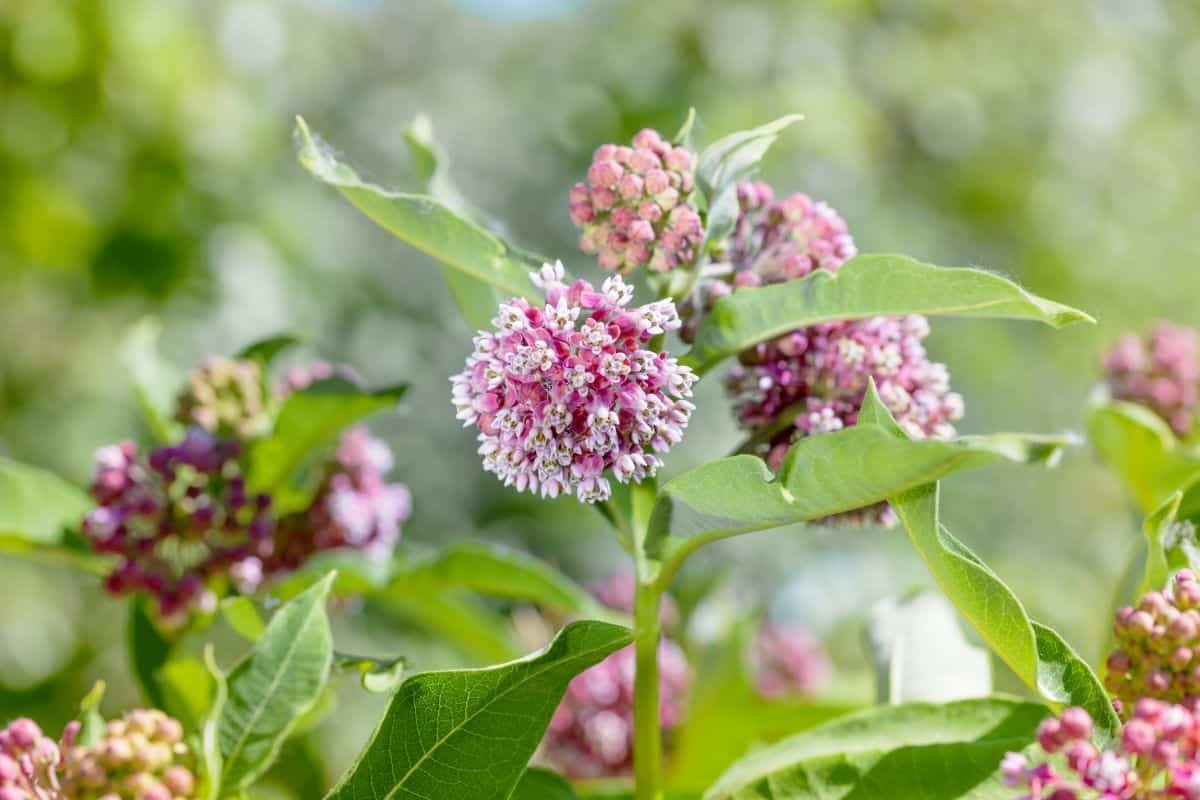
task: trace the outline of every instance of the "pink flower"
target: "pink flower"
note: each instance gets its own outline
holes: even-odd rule
[[[1200,332],[1193,328],[1161,322],[1156,325],[1146,343],[1132,333],[1122,336],[1107,355],[1104,364],[1109,390],[1115,399],[1145,405],[1165,420],[1178,436],[1186,436],[1193,432],[1197,405],[1200,401]]]
[[[32,719],[20,718],[13,721],[0,731],[0,800],[58,800],[64,796],[60,793],[59,776],[61,758],[59,746],[43,734],[39,726]]]
[[[595,152],[586,183],[577,183],[569,193],[569,214],[573,223],[582,229],[580,247],[586,253],[596,255],[599,265],[607,271],[627,272],[639,266],[646,266],[659,273],[693,262],[703,239],[703,228],[700,215],[689,199],[694,189],[693,154],[685,148],[673,146],[652,129],[645,129],[637,134],[631,148],[604,144]]]
[[[197,783],[192,755],[185,741],[182,723],[157,710],[137,709],[120,718],[108,721],[99,740],[86,746],[73,744],[73,732],[64,736],[63,783],[64,797],[74,800],[102,800],[121,797],[154,798],[185,800],[196,796]]]
[[[751,664],[758,693],[765,698],[776,698],[788,695],[813,696],[827,686],[831,676],[831,663],[819,641],[802,627],[765,624],[760,629],[752,647]]]
[[[511,487],[551,497],[570,492],[584,502],[602,501],[610,497],[609,471],[619,482],[636,482],[653,475],[662,463],[654,453],[664,453],[680,441],[694,406],[687,400],[697,376],[665,353],[643,349],[653,338],[679,326],[675,306],[667,299],[631,309],[632,290],[618,275],[607,278],[599,292],[585,279],[566,285],[561,263],[545,266],[533,278],[544,291],[546,303],[538,308],[518,297],[500,306],[494,332],[480,331],[464,371],[451,379],[458,419],[477,428],[483,467]]]

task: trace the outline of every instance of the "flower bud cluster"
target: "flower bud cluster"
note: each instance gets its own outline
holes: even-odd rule
[[[634,687],[636,664],[635,649],[632,645],[618,651],[574,678],[568,686],[563,700],[553,716],[539,751],[539,760],[570,778],[596,778],[626,775],[632,770]],[[691,683],[691,671],[682,649],[674,642],[664,637],[658,646],[660,722],[665,735],[681,722],[687,692]],[[603,584],[606,591],[600,600],[619,610],[632,605],[633,582],[618,577]],[[626,594],[621,593],[622,587],[629,587]]]
[[[1200,581],[1191,570],[1185,569],[1176,573],[1171,586],[1163,591],[1152,591],[1142,597],[1136,607],[1128,606],[1119,609],[1115,617],[1114,634],[1116,647],[1107,660],[1106,686],[1123,709],[1128,709],[1137,698],[1147,697],[1196,708],[1200,699]]]
[[[757,692],[762,697],[771,699],[794,695],[807,697],[815,695],[828,686],[832,672],[831,663],[820,642],[802,627],[791,625],[763,624],[753,643],[751,653],[751,666]]]
[[[35,722],[27,718],[20,718],[13,721],[0,731],[0,800],[57,800],[62,797],[58,776],[61,758],[59,746],[45,735]]]
[[[1093,725],[1091,717],[1082,708],[1068,708],[1060,717],[1047,720],[1038,728],[1038,745],[1046,756],[1058,756],[1067,767],[1062,775],[1049,760],[1032,763],[1024,754],[1009,752],[1001,763],[1001,773],[1007,785],[1023,789],[1022,800],[1167,800],[1173,798],[1200,800],[1200,718],[1185,707],[1143,697],[1134,705],[1131,718],[1124,724],[1120,741],[1113,749],[1100,751],[1090,741]]]
[[[703,221],[690,199],[695,187],[694,154],[684,147],[673,146],[654,130],[645,128],[635,136],[632,147],[607,144],[596,149],[586,182],[578,183],[571,189],[569,211],[572,222],[583,230],[579,244],[584,253],[596,255],[601,268],[611,272],[627,272],[644,265],[659,273],[693,262],[703,238]]]
[[[182,724],[160,711],[140,709],[107,723],[102,736],[95,744],[66,747],[63,770],[63,796],[72,800],[186,800],[195,797],[197,783],[190,752],[184,741]]]
[[[249,359],[231,359],[219,356],[210,356],[202,361],[189,372],[186,387],[177,399],[176,419],[186,425],[195,426],[218,435],[251,438],[269,431],[271,422],[261,365],[257,361]]]
[[[569,492],[583,502],[603,501],[612,494],[606,471],[622,483],[637,482],[655,474],[661,463],[653,452],[664,453],[680,441],[694,407],[688,400],[697,375],[665,353],[645,349],[652,339],[680,325],[675,307],[669,299],[630,308],[634,290],[619,276],[608,277],[599,291],[584,279],[566,285],[562,264],[546,264],[533,280],[545,293],[545,304],[532,305],[520,297],[503,304],[493,322],[496,331],[482,331],[474,338],[474,352],[468,357],[465,370],[452,378],[452,399],[463,426],[477,426],[483,467],[509,486],[550,497]]]
[[[1200,402],[1200,331],[1193,328],[1161,322],[1156,325],[1147,342],[1132,333],[1122,336],[1106,357],[1104,364],[1110,393],[1116,399],[1141,404],[1151,409],[1168,423],[1177,435],[1185,438],[1195,430],[1197,406]]]

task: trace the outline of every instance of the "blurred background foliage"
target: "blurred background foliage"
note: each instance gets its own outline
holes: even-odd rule
[[[401,130],[416,114],[428,111],[452,159],[451,174],[474,204],[506,223],[510,237],[594,278],[566,214],[566,192],[601,142],[625,140],[644,125],[673,132],[692,105],[700,111],[700,142],[798,110],[807,116],[769,154],[763,175],[781,191],[804,190],[841,210],[863,251],[900,251],[938,264],[983,265],[1012,275],[1040,294],[1089,310],[1101,323],[1060,332],[1022,324],[939,322],[929,344],[968,401],[964,431],[1077,429],[1100,354],[1118,332],[1163,318],[1198,324],[1200,197],[1200,5],[1166,0],[828,0],[800,3],[777,0],[427,0],[3,0],[0,11],[0,452],[85,481],[93,447],[141,431],[121,352],[130,325],[149,314],[162,320],[164,350],[180,366],[282,329],[303,333],[313,355],[352,362],[375,382],[413,381],[404,414],[376,420],[417,500],[406,538],[433,543],[474,536],[524,546],[582,579],[599,578],[621,564],[596,515],[569,502],[541,504],[502,490],[479,470],[472,436],[455,425],[446,383],[469,349],[468,333],[431,262],[379,231],[296,165],[289,135],[298,112],[380,183],[413,186]],[[1136,521],[1116,481],[1080,449],[1050,474],[1004,467],[954,478],[947,489],[947,523],[1005,577],[1039,618],[1057,626],[1093,661],[1101,650],[1112,593],[1137,541]],[[871,600],[929,581],[899,532],[785,530],[717,547],[690,570],[693,583],[720,569],[724,586],[697,625],[714,624],[723,602],[805,622],[831,643],[848,673],[862,668],[857,626]],[[65,570],[0,561],[0,710],[62,719],[96,676],[109,678],[113,706],[134,701],[121,646],[123,609]],[[338,710],[303,746],[324,749],[324,761],[294,752],[293,770],[316,769],[321,782],[334,777],[374,722],[380,701],[347,691]],[[707,381],[688,438],[667,464],[670,474],[730,450],[737,438],[717,381]],[[370,613],[342,618],[340,635],[353,652],[408,650],[419,667],[457,658]]]

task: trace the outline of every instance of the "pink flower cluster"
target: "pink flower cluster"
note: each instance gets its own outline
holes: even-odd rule
[[[1106,357],[1104,364],[1110,393],[1116,399],[1145,405],[1165,420],[1178,436],[1188,436],[1195,428],[1197,406],[1200,401],[1200,332],[1193,328],[1160,322],[1154,328],[1147,342],[1132,333],[1122,336]]]
[[[176,620],[191,610],[212,610],[217,599],[206,584],[210,578],[235,570],[245,560],[269,556],[273,547],[274,522],[269,494],[248,495],[238,459],[241,447],[235,439],[220,439],[201,429],[192,427],[180,444],[152,450],[145,460],[139,458],[137,446],[128,441],[98,449],[90,493],[99,505],[84,518],[83,531],[97,551],[117,556],[118,564],[106,581],[106,587],[113,595],[141,591],[156,597],[162,617]]]
[[[633,699],[636,655],[632,645],[613,654],[573,679],[551,721],[539,751],[539,760],[570,778],[614,777],[628,774],[632,770],[633,747]],[[660,722],[666,734],[682,720],[685,697],[691,682],[691,671],[682,649],[670,639],[662,638],[658,647]],[[616,577],[605,584],[607,598],[617,601],[610,606],[621,609],[632,605],[632,583]],[[630,587],[627,595],[620,594],[624,586]]]
[[[0,731],[0,800],[57,800],[62,797],[58,776],[61,758],[59,746],[45,735],[35,722],[27,718],[20,718],[13,721]]]
[[[1136,607],[1126,606],[1116,612],[1114,635],[1116,647],[1107,660],[1106,686],[1119,704],[1119,710],[1128,708],[1141,696],[1185,705],[1194,709],[1200,705],[1200,581],[1191,570],[1185,569],[1175,573],[1173,584],[1163,591],[1152,591],[1143,596]]]
[[[643,349],[655,337],[678,327],[680,321],[670,299],[630,308],[633,291],[618,275],[607,278],[599,291],[584,279],[567,286],[561,264],[545,265],[533,280],[545,293],[545,305],[534,306],[519,297],[501,305],[494,323],[496,331],[478,333],[464,371],[451,379],[457,418],[477,428],[484,469],[496,475],[505,485],[551,497],[570,492],[583,502],[603,501],[611,495],[606,470],[621,482],[637,482],[654,474],[662,462],[647,449],[663,454],[680,441],[694,407],[687,399],[697,376],[665,353]]]
[[[831,663],[820,642],[804,628],[792,625],[763,624],[753,643],[751,653],[751,665],[757,691],[760,696],[771,699],[792,695],[813,696],[823,690],[830,681],[832,669]]]
[[[137,709],[121,718],[108,721],[100,740],[90,745],[66,745],[66,740],[75,738],[72,733],[64,737],[64,757],[62,775],[63,797],[68,800],[185,800],[196,796],[196,778],[189,749],[185,743],[182,724],[160,711]]]
[[[1171,799],[1200,800],[1200,719],[1184,707],[1150,699],[1143,699],[1136,702],[1131,719],[1124,725],[1120,742],[1114,749],[1100,751],[1089,741],[1093,725],[1089,714],[1081,708],[1066,709],[1060,718],[1046,720],[1038,729],[1038,746],[1049,756],[1060,754],[1069,772],[1062,774],[1049,762],[1032,763],[1025,755],[1009,752],[1001,763],[1001,772],[1006,784],[1023,789],[1022,800],[1166,800]]]
[[[611,272],[626,272],[642,265],[661,273],[692,262],[704,237],[701,217],[689,200],[695,186],[693,170],[694,155],[686,148],[673,146],[652,129],[644,129],[635,136],[631,147],[606,144],[596,149],[586,183],[578,183],[571,189],[569,211],[572,222],[583,230],[579,245],[585,253],[597,255],[600,267]]]

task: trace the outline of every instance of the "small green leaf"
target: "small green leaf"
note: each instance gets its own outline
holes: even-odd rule
[[[850,260],[835,273],[819,269],[803,279],[757,288],[741,289],[720,300],[700,325],[692,350],[683,361],[700,372],[706,371],[727,357],[798,328],[831,321],[914,314],[962,317],[1023,319],[1043,322],[1056,327],[1078,321],[1092,321],[1086,313],[1033,295],[1016,284],[994,273],[972,268],[948,268],[926,264],[904,256],[865,254]]]
[[[251,445],[248,483],[253,491],[274,492],[277,511],[291,511],[307,504],[312,486],[302,489],[295,486],[295,474],[300,466],[335,439],[346,427],[376,412],[396,407],[406,388],[405,384],[375,391],[366,391],[345,380],[336,378],[318,382],[287,397],[279,413],[273,433]]]
[[[339,653],[335,653],[334,665],[339,669],[356,671],[360,673],[360,680],[364,689],[370,693],[389,694],[396,690],[402,681],[406,666],[406,660],[402,657],[383,659]]]
[[[946,595],[992,649],[1025,684],[1053,704],[1083,707],[1091,714],[1102,737],[1115,736],[1120,727],[1110,701],[1092,670],[1054,631],[1031,620],[1020,601],[1004,582],[970,550],[953,536],[939,521],[939,486],[931,483],[892,498],[891,502],[901,519],[915,548]]]
[[[269,767],[297,720],[315,705],[325,686],[332,664],[332,640],[325,605],[335,576],[331,575],[282,607],[273,617],[253,650],[234,667],[227,677],[227,698],[220,708],[217,729],[222,764],[221,795],[238,794]]]
[[[150,601],[140,595],[130,598],[127,638],[130,658],[134,674],[150,707],[161,708],[165,706],[159,673],[170,657],[173,645],[159,630],[149,606]]]
[[[407,678],[395,695],[364,752],[327,797],[338,800],[386,800],[425,797],[452,797],[456,800],[506,800],[516,787],[571,678],[632,641],[629,630],[602,622],[584,621],[568,624],[545,650],[517,661],[485,669],[426,673]]]
[[[208,684],[211,693],[208,704],[211,710],[201,732],[201,778],[198,796],[207,800],[218,800],[222,797],[223,773],[223,766],[220,742],[220,728],[228,698],[228,684],[225,676],[216,664],[213,646],[208,643],[203,652],[203,664],[208,676]]]
[[[436,259],[449,268],[460,271],[502,290],[506,297],[524,297],[535,300],[539,297],[529,278],[529,272],[540,267],[541,262],[512,247],[476,223],[458,214],[441,201],[429,196],[390,191],[363,181],[352,168],[339,161],[330,148],[310,132],[304,120],[298,118],[296,132],[299,161],[313,176],[337,189],[359,210],[386,230]]]
[[[302,339],[294,334],[283,333],[255,341],[241,350],[235,358],[256,361],[264,367],[268,366],[282,353],[302,343]]]
[[[556,773],[540,768],[530,767],[523,773],[519,782],[508,800],[578,800],[578,796],[568,782]]]
[[[102,681],[97,681],[80,703],[80,713],[78,718],[81,724],[76,740],[81,746],[89,746],[98,742],[104,736],[105,721],[99,710],[100,703],[106,690],[106,684]]]
[[[1087,420],[1088,438],[1104,463],[1122,479],[1143,514],[1149,514],[1159,507],[1173,492],[1194,485],[1200,478],[1200,454],[1185,447],[1162,419],[1147,408],[1136,404],[1109,400],[1099,393],[1092,401]]]
[[[1035,739],[1037,726],[1048,713],[1041,705],[1000,697],[958,701],[946,704],[917,703],[880,707],[834,721],[754,753],[728,770],[704,796],[705,800],[829,800],[883,798],[899,800],[956,800],[964,798],[996,800],[1013,796],[995,777],[1005,752],[1021,750]]]
[[[265,630],[265,625],[254,603],[250,598],[243,596],[234,596],[223,599],[220,606],[222,614],[232,629],[244,638],[251,642],[257,641]]]
[[[171,658],[158,672],[158,680],[163,696],[163,710],[183,723],[186,730],[201,730],[210,715],[214,694],[213,678],[203,662],[196,657]]]
[[[183,382],[183,376],[180,370],[158,351],[158,341],[162,328],[160,320],[147,316],[134,325],[126,336],[120,348],[120,360],[132,381],[136,400],[148,429],[158,443],[167,444],[177,441],[184,427],[173,419],[175,397]]]

